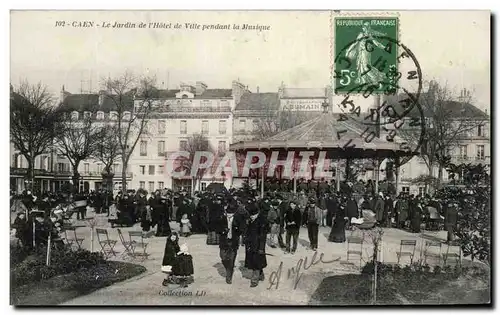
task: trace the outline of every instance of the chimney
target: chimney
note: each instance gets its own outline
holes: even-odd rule
[[[98,105],[101,106],[102,106],[104,102],[104,98],[107,93],[105,90],[100,90],[99,92]]]
[[[256,88],[256,92],[259,93],[259,89],[260,90],[258,85]]]
[[[201,95],[206,91],[207,87],[207,86],[204,82],[198,81],[196,81],[196,93],[194,93],[198,96]]]
[[[235,105],[239,103],[242,95],[246,92],[245,86],[238,81],[234,80],[233,82],[232,80],[232,93]]]

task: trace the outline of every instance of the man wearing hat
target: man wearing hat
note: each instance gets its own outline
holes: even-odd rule
[[[289,206],[284,214],[283,221],[284,228],[286,229],[286,253],[290,253],[290,241],[293,236],[293,246],[291,249],[291,253],[294,254],[297,248],[298,237],[299,235],[302,218],[302,215],[297,205],[296,201],[292,199],[289,203]]]
[[[226,274],[226,283],[231,285],[234,270],[234,266],[238,248],[239,248],[239,243],[240,237],[244,230],[245,223],[245,219],[242,214],[238,210],[238,206],[237,202],[233,200],[228,205],[224,215],[219,222],[221,233],[219,246],[220,250],[220,257],[224,266]]]
[[[284,223],[284,215],[287,210],[288,206],[287,205],[283,200],[283,199],[282,195],[278,194],[276,196],[276,209],[277,209],[280,228],[278,234],[278,244],[283,250],[286,247],[283,240],[283,235],[285,231],[283,227],[284,226],[283,221]]]
[[[252,271],[251,282],[250,287],[256,287],[260,281],[264,281],[264,274],[263,270],[267,265],[265,249],[268,230],[268,224],[266,218],[259,214],[259,210],[255,204],[250,204],[247,209],[250,215],[246,231],[245,244],[245,267]]]
[[[321,222],[322,210],[316,206],[316,199],[313,197],[309,197],[308,205],[304,213],[305,217],[304,223],[305,221],[307,224],[308,233],[310,244],[310,248],[313,250],[317,250],[318,244],[318,240],[319,226]]]

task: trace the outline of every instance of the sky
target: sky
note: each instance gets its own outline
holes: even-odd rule
[[[289,87],[323,87],[329,84],[332,58],[330,13],[324,11],[96,11],[11,11],[11,40],[10,47],[11,83],[15,85],[26,78],[29,82],[43,82],[56,96],[64,85],[67,92],[78,93],[82,90],[98,91],[104,78],[118,76],[126,71],[141,75],[156,75],[160,87],[177,88],[181,82],[192,83],[203,81],[211,88],[230,88],[232,80],[239,80],[253,91],[276,92],[282,82]],[[476,106],[482,109],[490,109],[490,13],[486,11],[400,11],[399,15],[400,41],[413,51],[421,66],[424,80],[436,80],[458,90],[465,88],[472,90]],[[182,29],[176,29],[72,27],[72,22],[91,21],[100,25],[104,23],[169,23],[182,25]],[[203,25],[249,24],[269,27],[269,30],[215,30],[185,29],[185,22]],[[374,16],[373,12],[349,12],[358,16]],[[66,21],[66,27],[55,27],[57,21]]]

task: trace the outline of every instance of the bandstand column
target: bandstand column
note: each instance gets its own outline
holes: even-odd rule
[[[374,159],[375,167],[375,193],[378,194],[379,186],[380,169],[380,165],[381,159],[378,157]]]
[[[336,191],[339,192],[340,190],[340,176],[339,165],[339,161],[337,160],[335,164],[336,170],[336,177],[335,175],[336,181]]]
[[[396,195],[398,195],[399,182],[400,168],[400,158],[398,157],[396,158],[395,159],[395,163],[394,168],[395,166],[395,185]]]
[[[260,170],[261,174],[261,197],[264,198],[264,183],[265,173],[264,166],[262,166]]]

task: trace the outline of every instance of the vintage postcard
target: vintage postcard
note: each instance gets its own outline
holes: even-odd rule
[[[491,240],[490,11],[31,11],[13,10],[10,14],[10,303],[17,306],[40,305],[217,305],[240,306],[265,305],[355,306],[360,305],[491,305]]]

